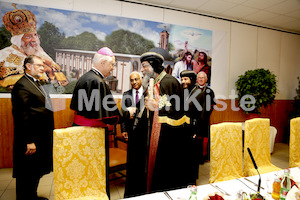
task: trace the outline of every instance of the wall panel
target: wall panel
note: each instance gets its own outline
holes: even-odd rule
[[[11,101],[10,98],[0,98],[0,164],[0,168],[5,168],[12,167],[13,136],[13,129],[14,127],[13,122]],[[292,108],[292,100],[276,100],[272,105],[267,108],[263,108],[261,116],[262,117],[270,118],[271,125],[276,127],[278,132],[276,138],[276,142],[287,142],[288,136],[289,121],[288,116]],[[68,127],[73,125],[74,112],[69,108],[70,102],[70,98],[63,99],[57,98],[52,99],[54,108],[62,104],[66,103],[66,109],[54,113],[55,128],[63,128]],[[214,124],[224,122],[243,122],[247,119],[247,115],[241,111],[233,111],[230,109],[231,105],[231,100],[221,100],[227,105],[227,109],[224,111],[213,111],[211,118],[211,124]],[[116,99],[119,109],[121,104],[121,99]],[[235,102],[236,107],[238,102]]]

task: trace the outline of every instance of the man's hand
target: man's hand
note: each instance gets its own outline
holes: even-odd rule
[[[150,99],[147,95],[147,97],[145,97],[145,107],[148,109],[152,111],[158,110],[158,103],[155,99],[151,98]]]
[[[136,112],[137,108],[135,107],[129,107],[127,108],[130,114],[130,118],[131,120]]]
[[[122,135],[124,139],[128,139],[128,133],[126,132],[122,132]]]
[[[36,151],[36,147],[34,143],[29,143],[31,144],[27,144],[27,150],[25,154],[27,155],[31,155],[35,153]]]

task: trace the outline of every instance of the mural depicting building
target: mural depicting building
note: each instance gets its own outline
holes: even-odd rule
[[[93,57],[96,52],[94,51],[73,50],[69,49],[56,49],[56,62],[62,67],[62,71],[66,74],[70,81],[76,80],[85,73],[91,69]],[[119,93],[129,90],[131,87],[129,79],[130,73],[133,71],[141,71],[140,59],[140,55],[130,55],[126,54],[114,53],[116,60],[116,65],[114,70],[111,76],[106,77],[106,80],[112,91]]]
[[[160,33],[160,38],[159,47],[165,49],[167,52],[169,49],[169,32],[168,34],[167,30],[165,30]]]

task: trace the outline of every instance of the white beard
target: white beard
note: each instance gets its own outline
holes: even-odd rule
[[[152,72],[145,72],[143,73],[144,77],[143,76],[142,84],[143,88],[147,88],[148,86],[148,85],[150,78],[154,78],[155,80],[155,73],[153,69],[153,67],[151,71]]]
[[[150,78],[148,75],[144,75],[142,82],[142,84],[143,88],[147,88],[148,86],[148,85]]]
[[[32,41],[31,43],[30,41],[26,47],[24,41],[22,41],[21,44],[21,48],[27,56],[32,55],[36,55],[42,57],[44,54],[45,56],[45,53],[41,46],[40,47],[40,42],[38,41],[36,42],[37,46],[35,47],[30,46],[32,45]]]

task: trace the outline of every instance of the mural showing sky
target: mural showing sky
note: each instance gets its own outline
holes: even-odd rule
[[[185,42],[188,41],[188,49],[192,51],[196,49],[205,50],[210,56],[212,49],[212,31],[183,26],[167,24],[150,21],[120,17],[111,16],[99,14],[88,13],[63,10],[17,4],[16,5],[17,9],[28,9],[35,14],[37,22],[37,30],[46,20],[59,28],[60,32],[65,33],[66,37],[75,36],[85,31],[90,32],[95,34],[99,40],[105,41],[105,36],[110,35],[113,31],[121,29],[127,30],[141,35],[145,38],[154,42],[154,46],[158,47],[160,32],[166,29],[170,34],[169,42],[174,45],[175,49],[185,49]],[[6,12],[14,10],[14,8],[11,3],[0,2],[0,16],[3,16]],[[0,26],[2,26],[3,22],[1,19]]]

